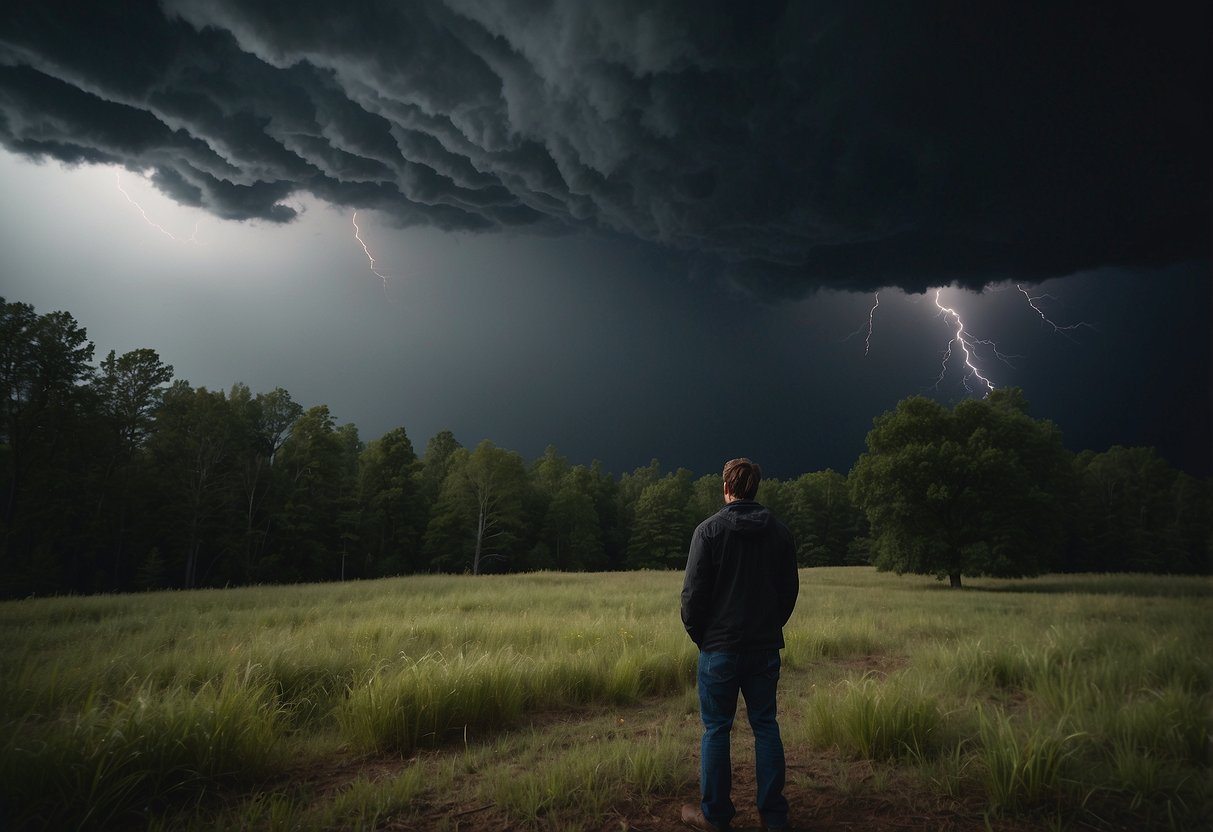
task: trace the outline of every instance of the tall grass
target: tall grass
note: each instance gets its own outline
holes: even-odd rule
[[[182,687],[157,690],[143,684],[124,700],[107,699],[94,693],[76,713],[47,721],[32,715],[10,725],[0,758],[0,803],[15,823],[43,827],[103,828],[132,811],[202,790],[213,783],[252,779],[269,771],[275,761],[279,711],[266,683],[230,678],[192,690]]]
[[[907,755],[923,766],[924,777],[953,794],[980,792],[990,813],[1044,815],[1056,822],[1109,823],[1106,819],[1136,816],[1141,828],[1185,829],[1213,812],[1213,756],[1210,743],[1213,711],[1213,621],[1208,612],[1213,589],[1207,580],[1143,577],[1140,583],[1120,576],[1082,576],[1019,582],[978,581],[967,593],[935,593],[927,613],[917,597],[909,610],[903,589],[891,588],[880,596],[885,643],[894,640],[905,669],[889,676],[846,674],[820,687],[804,712],[806,738],[819,748],[836,747],[853,756],[877,760],[908,753],[915,741],[915,702],[931,701],[929,743]],[[875,604],[868,604],[856,626],[866,632]]]
[[[606,651],[537,661],[506,648],[491,654],[459,654],[452,657],[439,653],[383,664],[349,689],[348,696],[334,711],[342,734],[357,747],[365,750],[407,752],[416,748],[495,731],[514,725],[525,711],[591,702],[627,704],[649,695],[664,695],[683,689],[691,677],[693,659],[685,649],[677,655],[629,651],[616,655]]]
[[[35,600],[0,603],[0,815],[33,826],[92,827],[131,820],[199,828],[372,828],[472,779],[474,796],[493,806],[502,823],[558,827],[624,799],[667,792],[692,779],[694,651],[676,616],[681,573],[644,572],[606,575],[426,576],[348,584]],[[873,760],[871,770],[892,783],[904,778],[995,813],[1151,828],[1192,828],[1213,812],[1210,716],[1213,712],[1213,620],[1208,613],[1213,587],[1204,579],[1109,576],[1051,576],[1025,581],[974,580],[963,593],[866,569],[804,570],[800,603],[785,632],[782,720],[790,749]],[[261,780],[286,755],[409,754],[427,745],[462,763],[441,771],[420,762],[392,778],[358,778],[337,790],[259,791]],[[679,726],[662,739],[570,735],[554,745],[531,718],[548,710],[620,708],[664,696]],[[512,732],[541,731],[512,758],[480,766],[475,755]],[[181,808],[219,791],[234,803],[233,812],[181,824]]]
[[[358,584],[34,600],[0,605],[0,724],[6,736],[0,761],[0,815],[84,826],[230,783],[252,783],[264,769],[276,746],[296,732],[333,731],[358,750],[399,752],[498,732],[514,724],[526,710],[595,702],[619,704],[682,690],[694,676],[694,651],[670,608],[677,589],[654,593],[652,585],[675,576],[657,572],[638,585],[635,576],[536,575],[513,578],[422,577]]]
[[[984,781],[992,809],[1037,808],[1045,804],[1059,802],[1068,783],[1075,788],[1079,785],[1072,770],[1078,753],[1079,733],[1068,733],[1046,723],[1033,725],[1018,731],[1005,713],[988,709],[979,709],[980,759],[983,765]]]
[[[929,692],[908,682],[904,676],[883,682],[866,675],[857,682],[846,681],[841,687],[810,699],[806,716],[810,741],[824,747],[835,746],[852,756],[873,759],[911,756],[921,758],[932,757],[943,748],[944,739],[941,735],[943,721],[936,702]]]
[[[374,780],[363,777],[357,778],[334,798],[321,813],[308,819],[307,828],[350,830],[355,829],[380,829],[398,817],[410,814],[416,799],[427,787],[424,768],[415,765],[407,768],[397,776],[383,780]]]
[[[365,682],[352,687],[348,697],[335,713],[343,735],[360,747],[371,750],[408,752],[423,744],[433,745],[449,739],[452,731],[466,733],[506,728],[514,724],[522,712],[525,699],[525,667],[513,656],[505,654],[448,660],[440,655],[420,657],[394,672],[378,671]]]
[[[601,818],[607,808],[629,793],[642,798],[669,791],[688,782],[686,747],[666,734],[642,739],[617,737],[588,741],[582,749],[544,749],[540,759],[528,760],[526,767],[518,766],[507,775],[486,785],[485,796],[517,822],[535,824],[549,815],[588,819]]]

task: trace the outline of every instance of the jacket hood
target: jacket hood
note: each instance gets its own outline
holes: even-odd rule
[[[773,520],[772,514],[766,507],[754,501],[740,500],[725,505],[718,514],[721,519],[730,529],[743,534],[764,532]]]

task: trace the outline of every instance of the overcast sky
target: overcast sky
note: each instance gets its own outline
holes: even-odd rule
[[[1051,7],[959,10],[940,4],[426,2],[364,16],[318,3],[171,2],[119,4],[121,15],[86,4],[7,4],[0,22],[0,295],[75,315],[103,354],[150,346],[195,386],[287,388],[302,405],[324,404],[368,440],[403,425],[418,448],[443,428],[469,446],[486,437],[531,459],[550,443],[579,463],[599,458],[616,474],[649,462],[713,473],[727,457],[750,454],[776,477],[853,464],[873,417],[915,392],[951,403],[989,389],[955,357],[940,380],[941,358],[959,323],[935,303],[957,310],[973,340],[995,340],[1005,362],[980,345],[973,364],[994,386],[1022,386],[1036,416],[1057,421],[1072,449],[1153,444],[1176,466],[1210,473],[1209,13],[1202,3],[1088,15]]]

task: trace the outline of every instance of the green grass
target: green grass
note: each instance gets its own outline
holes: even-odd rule
[[[449,660],[440,654],[403,661],[403,667],[382,667],[361,683],[351,686],[348,697],[334,712],[343,735],[360,748],[371,751],[409,752],[422,745],[437,745],[470,731],[478,735],[492,730],[512,727],[520,718],[526,699],[527,661],[510,652],[468,658],[461,655]]]
[[[537,743],[502,776],[490,780],[483,791],[484,798],[500,807],[515,821],[534,824],[549,817],[580,818],[601,817],[612,804],[632,795],[642,799],[686,783],[686,747],[669,736],[660,734],[649,738],[595,737],[571,749]]]
[[[1030,724],[1021,729],[1003,712],[979,710],[980,758],[984,782],[993,810],[1024,808],[1030,809],[1060,803],[1068,787],[1079,788],[1076,773],[1079,743],[1083,736],[1079,733],[1066,733],[1066,726],[1043,723]]]
[[[904,665],[886,676],[860,668],[826,670],[831,680],[807,703],[803,736],[810,745],[869,760],[896,758],[900,770],[915,778],[950,795],[980,795],[986,815],[1030,817],[1050,825],[1089,824],[1092,828],[1131,816],[1135,828],[1185,829],[1202,822],[1213,809],[1213,760],[1210,743],[1213,711],[1213,623],[1209,602],[1213,589],[1208,580],[1145,576],[1051,576],[1029,581],[974,581],[966,592],[935,592],[910,583],[886,588],[860,609],[858,631],[867,632],[867,616],[878,616],[884,648],[904,655]],[[886,576],[869,575],[874,590]]]
[[[681,573],[642,572],[603,575],[425,576],[346,584],[27,600],[0,604],[0,815],[32,828],[130,825],[169,829],[375,829],[406,821],[425,828],[577,828],[582,821],[677,796],[693,799],[699,726],[693,689],[695,654],[677,617]],[[954,811],[1062,828],[1196,829],[1213,811],[1210,717],[1213,712],[1213,587],[1207,579],[1148,576],[1050,576],[1024,581],[973,580],[959,593],[924,579],[851,568],[803,570],[801,602],[787,629],[780,717],[789,756],[804,762],[793,783],[792,805],[810,806],[819,788],[929,813]],[[746,765],[745,720],[740,720],[734,758]]]
[[[857,682],[850,682],[811,699],[806,714],[810,741],[816,745],[838,747],[849,755],[865,759],[883,759],[895,757],[930,758],[943,749],[944,741],[940,735],[943,720],[935,700],[928,691],[905,682],[904,676],[882,681],[867,675]]]
[[[68,825],[98,828],[120,820],[132,809],[204,790],[227,781],[235,782],[267,773],[276,762],[278,708],[265,683],[229,677],[191,690],[180,686],[161,690],[145,684],[132,691],[127,699],[111,699],[96,692],[85,699],[78,710],[47,720],[31,714],[6,724],[8,735],[0,755],[0,793],[4,805],[16,807],[20,815],[37,805],[39,818],[51,826]]]

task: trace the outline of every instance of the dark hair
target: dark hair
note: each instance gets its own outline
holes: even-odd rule
[[[732,496],[739,499],[752,500],[756,496],[761,478],[761,469],[759,465],[747,458],[739,458],[728,461],[724,466],[723,475],[725,487]]]

